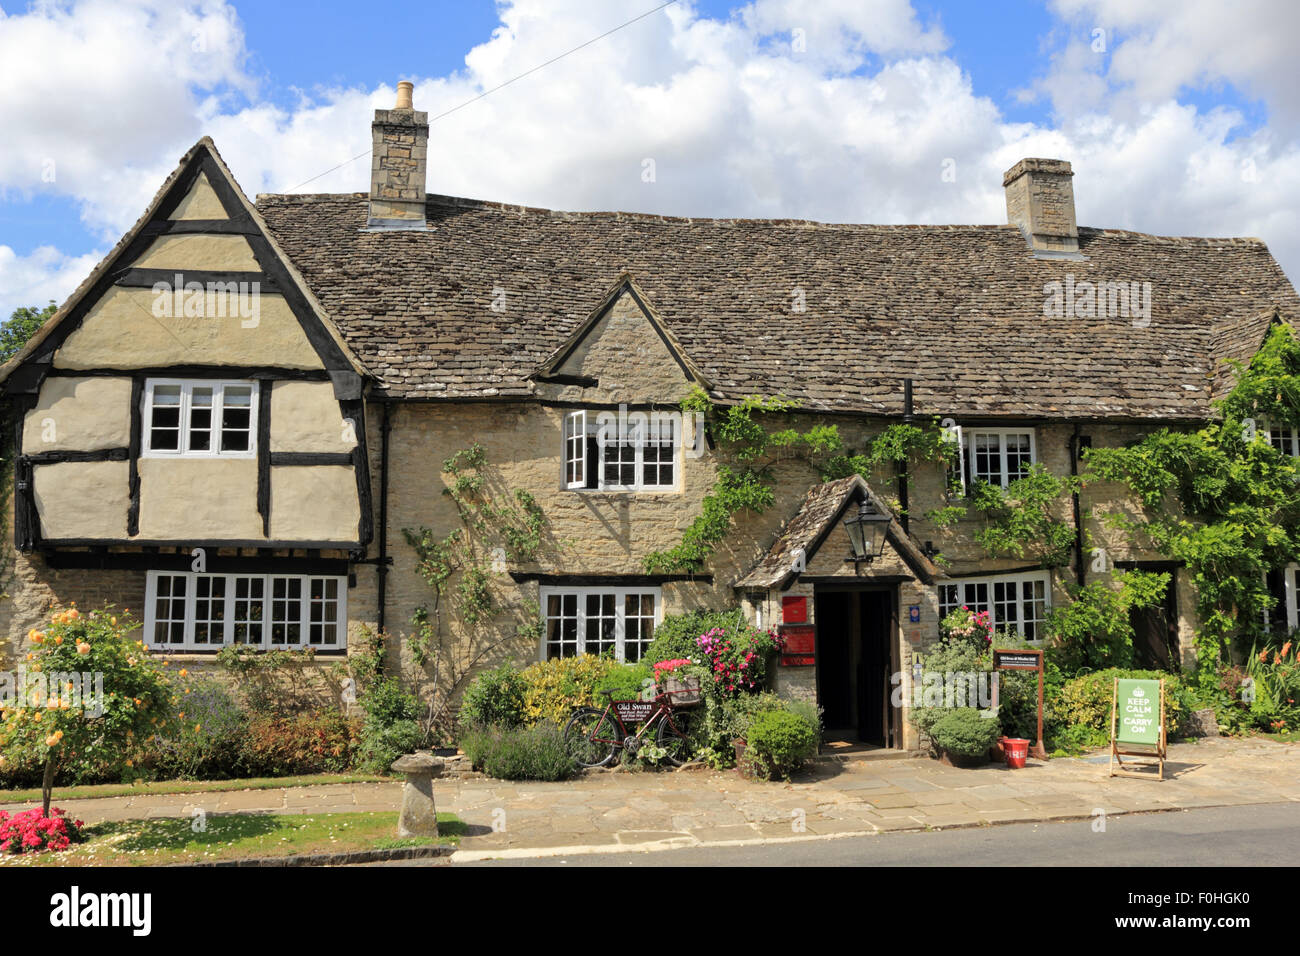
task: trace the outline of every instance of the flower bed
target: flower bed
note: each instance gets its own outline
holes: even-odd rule
[[[19,854],[30,852],[57,851],[65,850],[73,843],[81,842],[83,823],[79,820],[70,820],[60,808],[52,808],[48,817],[43,814],[41,807],[32,809],[11,815],[4,811],[0,811],[0,853]]]

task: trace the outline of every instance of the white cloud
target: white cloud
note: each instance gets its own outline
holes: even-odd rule
[[[61,304],[70,292],[80,284],[103,257],[105,251],[94,252],[79,256],[67,256],[51,246],[38,247],[26,256],[18,256],[10,246],[0,244],[0,316],[6,321],[16,308],[28,306],[42,308],[52,301]]]
[[[1282,262],[1300,275],[1297,141],[1280,126],[1242,135],[1241,118],[1229,109],[1201,113],[1175,99],[1188,83],[1231,81],[1283,107],[1294,96],[1260,18],[1222,26],[1222,50],[1211,49],[1215,31],[1176,10],[1163,16],[1153,4],[1097,0],[1059,0],[1065,41],[1036,89],[1054,99],[1055,125],[1009,123],[949,54],[942,31],[919,20],[904,0],[831,0],[814,6],[786,0],[756,0],[724,20],[702,19],[688,3],[676,4],[432,124],[429,191],[561,208],[637,210],[685,215],[764,216],[879,222],[1001,222],[1005,216],[1000,173],[1024,155],[1059,156],[1073,161],[1080,223],[1174,234],[1258,235],[1268,239]],[[394,89],[324,89],[286,109],[259,99],[234,13],[215,0],[190,5],[182,17],[142,0],[127,5],[128,37],[100,0],[90,0],[64,13],[0,19],[0,124],[17,131],[19,147],[0,158],[0,188],[33,190],[32,157],[60,155],[58,188],[82,201],[87,225],[118,234],[132,223],[182,151],[203,133],[211,134],[246,191],[365,191],[369,161],[345,162],[369,148],[372,110],[393,104]],[[449,76],[414,77],[416,106],[435,116],[648,9],[647,0],[514,0],[500,6],[501,26],[466,55],[464,68]],[[62,45],[40,97],[74,97],[78,109],[54,123],[14,78],[35,72]],[[1102,66],[1087,45],[1093,20],[1114,31]],[[207,60],[190,65],[184,47],[196,23],[205,24]],[[644,160],[655,160],[655,182],[643,182]],[[20,41],[8,35],[11,24],[27,19]],[[795,29],[805,31],[802,52],[789,43]],[[1176,56],[1167,48],[1186,43],[1196,55]],[[148,48],[155,61],[123,64]],[[1252,35],[1265,55],[1251,61]],[[126,55],[104,56],[117,43]]]

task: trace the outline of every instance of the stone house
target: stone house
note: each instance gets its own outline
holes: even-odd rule
[[[888,705],[890,682],[935,635],[941,614],[964,602],[1033,640],[1067,582],[1093,580],[1117,566],[1164,567],[1158,555],[1133,551],[1103,518],[1135,507],[1117,487],[1091,486],[1061,509],[1075,536],[1068,566],[990,556],[971,537],[981,518],[937,528],[923,515],[949,501],[952,477],[941,466],[823,483],[813,465],[794,457],[774,463],[774,503],[761,514],[743,512],[699,573],[646,573],[645,556],[679,543],[726,461],[721,447],[679,404],[696,389],[721,406],[755,395],[786,397],[791,427],[835,424],[851,449],[895,421],[945,419],[963,447],[958,477],[1005,485],[1039,461],[1057,475],[1077,472],[1082,448],[1124,443],[1153,428],[1196,426],[1232,381],[1223,359],[1249,360],[1273,321],[1297,315],[1297,293],[1260,240],[1167,237],[1076,226],[1070,164],[1025,158],[1006,173],[1007,225],[883,226],[560,212],[426,194],[427,114],[414,110],[405,84],[394,109],[376,111],[369,194],[245,196],[207,137],[182,158],[136,224],[0,376],[16,414],[11,571],[0,621],[9,662],[49,605],[113,603],[137,611],[150,646],[198,664],[223,645],[314,649],[320,661],[345,655],[366,629],[382,629],[408,654],[418,612],[436,603],[406,532],[459,537],[478,557],[493,609],[470,625],[446,598],[434,613],[441,637],[466,666],[606,650],[635,660],[665,614],[740,604],[758,624],[788,628],[793,650],[776,673],[781,692],[817,698],[831,728],[886,747],[917,745],[903,714]],[[475,530],[443,491],[456,481],[442,463],[469,448],[482,449],[473,474],[499,509],[537,507],[536,540],[522,560],[491,519]],[[1139,652],[1151,662],[1176,664],[1189,655],[1194,603],[1187,574],[1174,567],[1166,607],[1139,622]],[[865,509],[892,518],[875,560],[853,561],[845,522]],[[638,441],[607,424],[640,413],[651,423]],[[463,560],[448,593],[469,573]]]

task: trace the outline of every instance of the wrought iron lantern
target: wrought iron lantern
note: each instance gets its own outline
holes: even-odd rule
[[[863,500],[860,504],[857,514],[844,520],[844,526],[849,536],[852,552],[850,559],[859,564],[867,564],[882,555],[886,540],[887,530],[892,519],[889,515],[879,513],[869,500]]]

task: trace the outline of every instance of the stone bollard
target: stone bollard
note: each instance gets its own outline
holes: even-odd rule
[[[390,766],[392,770],[406,775],[398,824],[398,837],[415,837],[438,836],[438,830],[432,780],[442,773],[442,760],[427,753],[416,753],[402,756]]]

